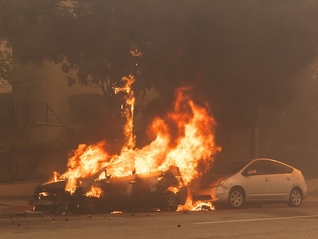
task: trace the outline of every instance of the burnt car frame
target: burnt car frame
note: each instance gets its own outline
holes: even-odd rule
[[[39,186],[35,189],[33,202],[35,211],[47,211],[53,213],[58,213],[66,211],[82,213],[93,213],[119,211],[129,211],[148,210],[152,208],[157,208],[163,211],[176,211],[179,205],[184,205],[188,192],[187,188],[184,184],[177,167],[170,166],[168,170],[140,174],[136,174],[120,177],[114,177],[107,175],[107,169],[105,168],[99,171],[89,178],[76,179],[78,185],[73,195],[65,190],[68,179],[45,183]],[[102,190],[100,197],[87,196],[87,192],[91,189],[92,185]],[[105,176],[101,177],[102,173]]]

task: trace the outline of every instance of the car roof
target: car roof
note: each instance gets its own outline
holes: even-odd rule
[[[216,166],[220,164],[226,163],[227,165],[227,163],[242,162],[246,162],[246,165],[245,166],[253,162],[257,161],[261,161],[261,160],[274,162],[278,163],[294,168],[294,167],[288,164],[281,161],[269,158],[262,157],[260,158],[248,159],[236,160],[222,161],[214,165]]]

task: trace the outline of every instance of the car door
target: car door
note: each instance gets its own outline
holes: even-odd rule
[[[251,163],[242,173],[242,174],[245,178],[245,184],[246,200],[251,201],[267,201],[271,199],[271,182],[268,176],[265,163],[263,160],[259,160]]]
[[[267,160],[266,165],[268,169],[268,176],[271,182],[272,194],[272,200],[277,201],[286,200],[289,198],[289,194],[292,186],[292,182],[291,173],[293,169],[280,163],[272,161],[268,161]]]

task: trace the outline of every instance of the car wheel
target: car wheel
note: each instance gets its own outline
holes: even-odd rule
[[[299,207],[302,203],[302,194],[300,190],[296,188],[295,188],[293,189],[292,189],[290,194],[289,201],[288,205],[292,207]]]
[[[178,205],[177,198],[175,193],[169,191],[164,194],[163,197],[162,205],[160,209],[162,210],[160,211],[176,211],[178,207]]]
[[[244,191],[242,189],[238,188],[232,188],[229,195],[229,204],[231,208],[237,208],[235,209],[241,208],[243,207],[245,202],[245,198]]]
[[[98,198],[94,197],[84,197],[79,204],[79,209],[81,213],[89,213],[93,214],[98,213],[100,209],[99,204]]]

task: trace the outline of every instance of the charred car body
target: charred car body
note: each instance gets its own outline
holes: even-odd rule
[[[144,210],[152,208],[158,208],[163,211],[176,211],[179,205],[183,205],[187,197],[187,188],[184,184],[177,167],[171,166],[165,171],[160,171],[142,174],[137,174],[121,177],[117,177],[107,176],[106,168],[99,171],[89,178],[77,179],[78,185],[73,195],[65,190],[68,179],[45,183],[35,189],[34,198],[35,211],[49,211],[52,213],[57,213],[65,211],[84,213],[108,212],[120,210],[121,211]],[[99,197],[93,196],[88,196],[88,192],[94,187],[102,191]]]

